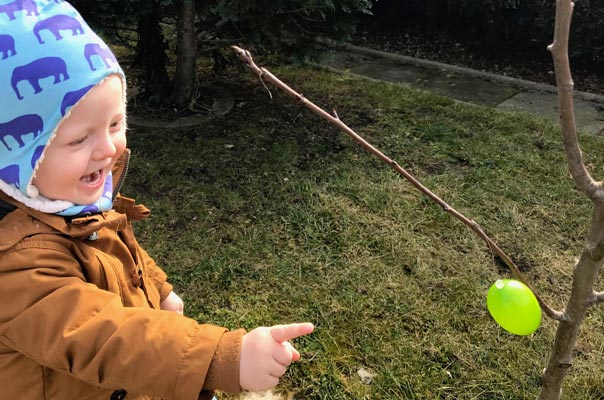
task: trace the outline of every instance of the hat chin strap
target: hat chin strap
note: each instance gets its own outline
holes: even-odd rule
[[[0,190],[12,198],[35,210],[46,213],[56,213],[73,206],[74,204],[68,201],[62,200],[55,200],[49,199],[39,194],[33,198],[27,196],[13,186],[8,184],[1,180],[0,181]],[[28,190],[28,192],[38,192],[37,188],[33,185],[29,185],[33,190]]]

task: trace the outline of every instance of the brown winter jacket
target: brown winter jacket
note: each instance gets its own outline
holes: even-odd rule
[[[59,216],[39,212],[26,207],[0,192],[0,215],[6,214],[0,221],[0,398],[14,400],[81,400],[206,399],[211,397],[211,388],[234,392],[240,391],[238,371],[242,330],[230,332],[221,327],[200,324],[177,313],[159,310],[160,301],[172,291],[165,274],[135,241],[130,222],[143,216],[149,211],[129,199],[118,196],[114,203],[114,211],[70,220]],[[114,169],[115,181],[120,183],[124,165],[123,160]]]

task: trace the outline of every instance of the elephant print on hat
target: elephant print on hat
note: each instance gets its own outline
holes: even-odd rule
[[[31,161],[31,168],[34,169],[36,164],[36,163],[41,156],[45,148],[44,144],[36,147],[32,156]]]
[[[61,109],[61,115],[64,116],[66,112],[67,108],[68,108],[76,104],[90,89],[94,87],[94,85],[89,85],[84,88],[66,93],[62,100]]]
[[[27,16],[34,15],[39,15],[38,9],[36,4],[34,0],[17,0],[0,6],[0,13],[5,13],[9,18],[9,20],[15,20],[15,13],[19,11],[27,11]]]
[[[26,114],[4,123],[0,123],[0,140],[4,145],[8,151],[13,151],[5,139],[10,136],[15,140],[20,147],[26,146],[22,138],[22,137],[31,133],[33,133],[34,138],[43,132],[44,123],[41,117],[35,114]]]
[[[85,45],[84,54],[87,60],[92,71],[96,71],[92,59],[93,56],[98,56],[105,65],[105,68],[111,68],[111,66],[117,64],[116,58],[108,47],[102,47],[96,43],[89,43]],[[107,62],[111,60],[111,64]]]
[[[62,30],[71,30],[73,36],[79,35],[84,33],[81,23],[75,18],[65,15],[54,15],[35,24],[33,31],[40,44],[46,43],[42,39],[40,32],[43,30],[49,30],[54,35],[56,40],[60,40],[63,38],[60,32]]]
[[[1,34],[0,35],[0,53],[2,53],[2,60],[7,59],[10,55],[11,57],[16,55],[15,44],[13,37],[9,35]]]
[[[14,185],[16,188],[20,188],[19,181],[19,165],[12,164],[0,169],[0,180],[1,180],[10,185]]]
[[[40,79],[52,76],[54,77],[54,84],[56,84],[69,79],[66,63],[61,58],[55,57],[44,57],[25,65],[16,67],[13,71],[11,81],[12,88],[20,101],[24,98],[20,93],[18,87],[18,83],[24,80],[27,80],[34,90],[35,94],[42,92],[39,82]]]

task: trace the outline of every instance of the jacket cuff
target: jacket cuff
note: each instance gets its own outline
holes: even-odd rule
[[[237,393],[241,392],[239,372],[240,368],[240,360],[242,336],[247,332],[243,329],[239,329],[234,331],[225,333],[222,337],[219,343],[207,373],[203,388],[207,390],[215,389],[230,393]]]
[[[160,297],[160,302],[167,298],[169,294],[173,291],[173,285],[165,281],[158,290]]]

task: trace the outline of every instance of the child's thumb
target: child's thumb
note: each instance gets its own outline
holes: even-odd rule
[[[299,360],[301,356],[300,355],[300,354],[293,346],[290,342],[283,342],[283,345],[287,347],[291,353],[291,361],[294,362]]]

